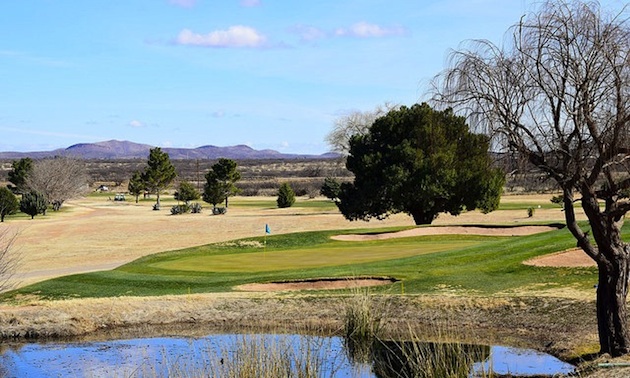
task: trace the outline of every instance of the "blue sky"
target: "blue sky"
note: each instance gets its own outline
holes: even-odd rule
[[[536,3],[529,0],[316,0],[3,0],[0,6],[0,151],[23,151],[46,150],[81,143],[115,139],[166,147],[196,147],[208,144],[222,146],[245,144],[257,149],[269,148],[292,153],[324,153],[329,149],[324,140],[335,119],[351,111],[369,110],[385,102],[410,105],[427,99],[428,82],[445,67],[448,51],[466,40],[481,38],[501,43],[507,29]],[[607,9],[619,9],[622,1],[612,0],[602,3]]]

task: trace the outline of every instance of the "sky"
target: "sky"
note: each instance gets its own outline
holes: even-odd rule
[[[324,138],[338,118],[353,111],[369,111],[384,103],[409,105],[430,99],[430,80],[447,66],[448,53],[470,39],[486,39],[500,44],[508,28],[537,6],[532,0],[345,0],[2,0],[0,7],[0,151],[40,151],[114,139],[165,147],[230,146],[244,144],[256,149],[272,149],[287,153],[320,154],[329,150]],[[621,9],[622,0],[601,1],[605,9]]]

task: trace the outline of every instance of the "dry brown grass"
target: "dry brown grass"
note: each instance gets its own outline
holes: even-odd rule
[[[208,329],[265,331],[272,330],[318,331],[341,332],[345,307],[349,296],[312,296],[304,294],[244,293],[214,294],[154,297],[128,297],[47,301],[26,300],[20,305],[5,305],[0,308],[1,337],[61,337],[87,335],[98,337],[99,333],[116,336],[130,336],[135,328],[142,333],[164,332],[165,327],[182,325],[190,331],[208,332]],[[466,337],[476,342],[492,344],[499,342],[517,346],[532,347],[569,358],[575,357],[575,350],[592,351],[597,345],[596,326],[592,320],[594,302],[567,299],[526,297],[514,298],[475,298],[447,297],[435,295],[412,296],[390,295],[387,299],[387,311],[383,320],[383,332],[389,335],[403,334],[411,329],[414,333],[429,340],[440,335],[430,335],[431,330],[466,330]]]
[[[405,215],[397,215],[386,221],[353,223],[347,221],[335,211],[323,212],[313,209],[244,209],[232,208],[224,216],[210,216],[208,212],[181,216],[171,216],[167,210],[152,212],[150,204],[118,203],[102,198],[69,201],[67,211],[45,217],[38,217],[34,220],[12,220],[6,223],[7,227],[18,230],[20,236],[14,245],[24,257],[16,276],[23,285],[62,275],[108,269],[112,268],[149,254],[247,237],[264,235],[264,224],[269,224],[274,234],[315,230],[408,225],[412,222]]]
[[[24,258],[15,278],[23,285],[63,275],[100,270],[110,269],[149,254],[247,237],[262,236],[265,224],[269,224],[274,234],[321,230],[413,225],[411,218],[403,214],[395,215],[384,221],[348,222],[336,211],[323,212],[319,209],[293,208],[281,209],[231,208],[225,216],[209,216],[208,212],[181,216],[171,216],[168,211],[152,211],[149,204],[119,203],[102,198],[88,198],[67,203],[67,211],[44,217],[38,217],[34,220],[9,220],[4,227],[17,230],[20,236],[15,242],[15,246]],[[563,213],[558,209],[539,209],[533,219],[527,217],[525,211],[519,210],[496,211],[485,215],[478,212],[465,213],[457,217],[441,214],[433,224],[439,225],[456,224],[519,224],[535,221],[562,220]],[[507,196],[504,201],[530,202],[534,204],[548,202],[551,195]],[[244,201],[256,201],[262,198],[246,197]]]

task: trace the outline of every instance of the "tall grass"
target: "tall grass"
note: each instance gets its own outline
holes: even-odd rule
[[[350,360],[361,363],[368,363],[371,359],[375,341],[379,339],[383,324],[383,319],[385,312],[385,306],[376,302],[368,289],[356,289],[347,302],[345,310],[344,325],[344,341]]]
[[[275,378],[279,377],[294,378],[311,378],[334,377],[338,369],[337,360],[329,357],[333,352],[331,347],[324,338],[310,337],[291,338],[280,335],[240,335],[234,344],[225,345],[220,348],[208,348],[208,355],[203,357],[200,361],[194,359],[190,360],[180,359],[170,362],[167,357],[161,366],[149,366],[149,372],[145,369],[131,376],[168,377],[197,377],[220,378]]]
[[[472,376],[473,367],[478,366],[473,377],[491,378],[495,375],[491,371],[479,370],[480,364],[474,365],[489,358],[490,346],[475,345],[451,341],[457,339],[439,332],[438,342],[428,342],[422,339],[410,329],[404,341],[389,341],[383,339],[384,325],[388,307],[386,303],[371,295],[369,290],[356,291],[347,302],[345,311],[344,334],[344,342],[350,360],[356,363],[370,363],[375,374],[380,377],[412,378],[466,378]]]
[[[380,340],[375,344],[372,363],[374,372],[381,377],[398,377],[431,378],[435,377],[448,378],[463,378],[472,377],[489,378],[494,377],[493,371],[485,372],[479,362],[488,359],[491,347],[457,342],[427,342],[411,336],[409,341],[386,341]]]

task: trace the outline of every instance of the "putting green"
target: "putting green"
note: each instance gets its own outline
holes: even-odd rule
[[[255,252],[232,254],[212,254],[191,256],[169,261],[160,261],[148,265],[154,268],[169,270],[204,272],[257,272],[307,269],[314,268],[357,264],[396,259],[463,248],[480,244],[481,240],[462,240],[431,242],[414,240],[410,238],[408,242],[390,243],[381,241],[373,242],[356,243],[349,247],[346,243],[334,243],[318,248],[306,248],[287,250],[276,250],[267,252],[258,248]]]

